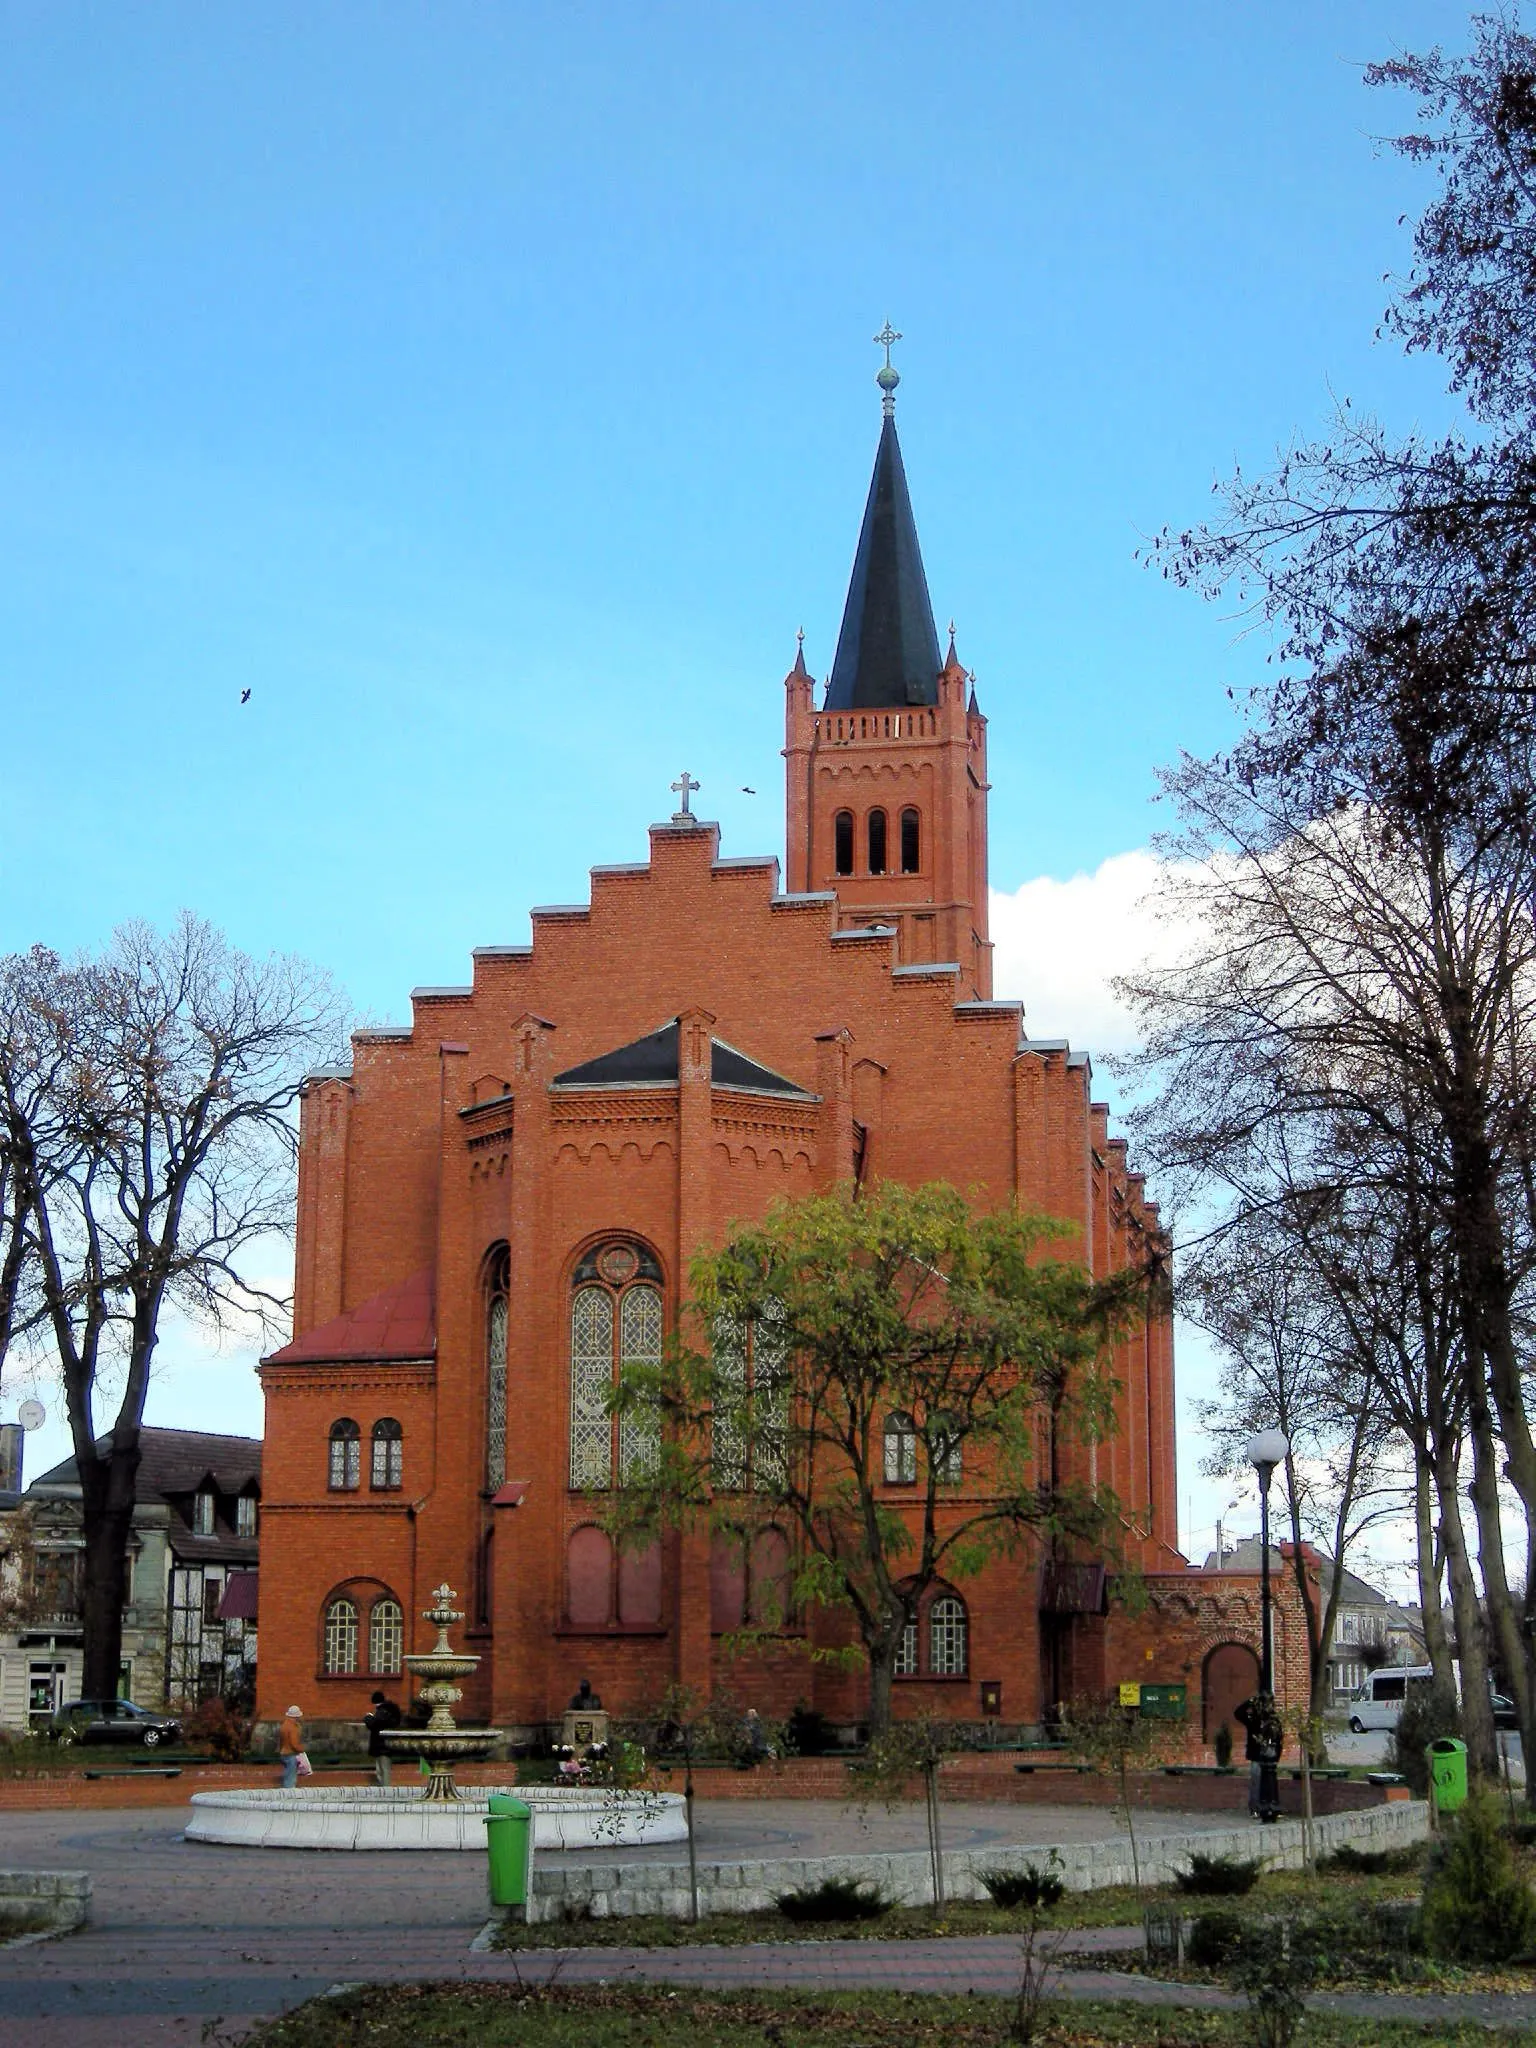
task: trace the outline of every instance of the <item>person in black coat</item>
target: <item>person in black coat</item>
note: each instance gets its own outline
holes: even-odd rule
[[[372,1695],[372,1709],[364,1718],[364,1724],[369,1733],[369,1757],[374,1760],[377,1783],[384,1788],[390,1785],[391,1754],[382,1738],[386,1731],[400,1728],[403,1716],[400,1707],[377,1689]]]

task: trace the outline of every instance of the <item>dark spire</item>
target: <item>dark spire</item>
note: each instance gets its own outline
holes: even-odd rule
[[[825,705],[829,710],[936,704],[941,656],[896,429],[891,398],[896,372],[886,369],[880,375],[886,410]]]
[[[797,630],[797,651],[794,664],[789,674],[791,678],[811,680],[805,661],[803,652],[804,638],[804,629]]]

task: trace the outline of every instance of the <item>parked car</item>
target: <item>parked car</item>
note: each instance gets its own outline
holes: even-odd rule
[[[151,1749],[178,1740],[182,1732],[179,1720],[159,1714],[122,1699],[67,1702],[53,1714],[47,1733],[55,1743],[134,1744]]]
[[[1410,1684],[1427,1684],[1433,1681],[1433,1666],[1425,1665],[1413,1667],[1384,1667],[1371,1673],[1351,1697],[1349,1726],[1352,1733],[1359,1734],[1372,1730],[1388,1730],[1395,1726],[1407,1696]]]
[[[1495,1725],[1498,1730],[1519,1730],[1519,1720],[1515,1703],[1510,1697],[1494,1690],[1491,1695]]]

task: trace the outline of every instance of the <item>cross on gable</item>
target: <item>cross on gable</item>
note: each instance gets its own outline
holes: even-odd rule
[[[690,794],[700,788],[701,784],[690,776],[688,771],[684,770],[680,778],[669,785],[672,791],[680,794],[681,800],[680,809],[674,816],[682,818],[691,817]]]

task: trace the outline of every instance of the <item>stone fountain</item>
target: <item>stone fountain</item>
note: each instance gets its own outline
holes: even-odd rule
[[[453,1802],[461,1798],[453,1779],[454,1763],[483,1759],[503,1733],[497,1728],[459,1729],[450,1710],[463,1697],[462,1688],[452,1681],[474,1673],[482,1658],[453,1650],[448,1639],[448,1626],[463,1619],[463,1613],[452,1606],[456,1593],[445,1581],[432,1591],[434,1604],[422,1613],[438,1630],[437,1642],[429,1653],[404,1656],[403,1663],[414,1676],[427,1681],[419,1686],[419,1699],[432,1709],[425,1729],[388,1730],[381,1737],[392,1757],[426,1760],[430,1775],[420,1798],[426,1802]]]

